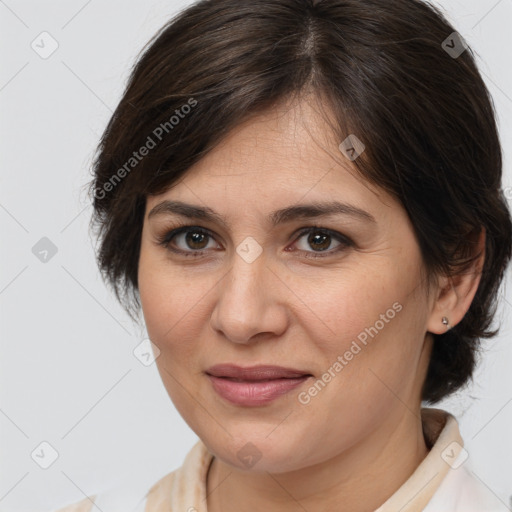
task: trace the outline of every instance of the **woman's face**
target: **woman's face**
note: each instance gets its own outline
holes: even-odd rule
[[[139,266],[139,291],[149,338],[161,350],[156,362],[165,387],[180,414],[213,453],[224,462],[241,469],[281,472],[304,468],[344,453],[372,438],[373,447],[368,456],[389,438],[393,429],[419,409],[421,387],[427,368],[431,336],[425,335],[432,305],[425,292],[420,251],[405,210],[390,196],[356,177],[349,159],[344,156],[318,116],[306,102],[287,110],[275,109],[240,126],[165,193],[147,198]],[[239,381],[224,376],[210,377],[213,366],[227,364],[245,368],[263,365],[297,370],[295,374],[255,372],[238,374]],[[169,201],[180,202],[208,212],[208,217],[179,215]],[[185,225],[189,231],[167,238],[167,247],[157,242],[173,229]],[[314,216],[310,207],[330,209],[330,214]],[[329,207],[338,202],[337,212]]]

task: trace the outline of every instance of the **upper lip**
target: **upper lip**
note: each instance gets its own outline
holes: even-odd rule
[[[310,373],[298,369],[288,368],[272,365],[262,365],[247,367],[242,367],[232,364],[219,364],[209,368],[206,373],[212,376],[232,378],[246,380],[262,380],[286,378],[295,378],[312,375]]]

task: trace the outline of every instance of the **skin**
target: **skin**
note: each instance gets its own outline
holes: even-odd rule
[[[330,510],[373,511],[392,495],[409,477],[428,452],[423,436],[420,415],[421,391],[431,351],[432,334],[447,331],[441,320],[446,315],[453,327],[468,309],[479,282],[478,271],[453,280],[441,276],[427,297],[422,257],[412,227],[404,208],[382,190],[358,177],[311,101],[279,106],[238,126],[216,148],[187,171],[183,178],[163,194],[148,197],[142,236],[138,278],[141,303],[149,337],[161,352],[156,362],[165,387],[180,414],[215,456],[207,477],[208,512],[291,510],[325,511]],[[271,364],[300,369],[315,376],[302,386],[264,406],[244,407],[228,403],[214,391],[204,371],[215,364],[228,362],[244,366]],[[292,205],[336,200],[356,206],[373,215],[375,223],[346,215],[291,220],[273,227],[266,218],[270,212]],[[346,351],[361,332],[371,326],[397,302],[403,307],[322,390],[305,405],[297,399]],[[187,219],[171,213],[148,216],[150,210],[167,198],[210,208],[225,218],[227,225],[198,219]],[[191,246],[181,234],[168,247],[203,254],[188,257],[171,252],[156,240],[181,223],[207,229],[212,235]],[[331,235],[320,250],[299,229],[316,226],[347,236],[354,244],[345,245]],[[256,240],[264,251],[250,264],[235,251],[248,235]],[[250,469],[239,460],[236,453],[250,441],[262,456]]]

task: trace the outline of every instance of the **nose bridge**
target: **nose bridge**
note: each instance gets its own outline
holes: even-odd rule
[[[212,324],[215,330],[222,331],[225,336],[232,341],[240,343],[249,342],[252,337],[259,332],[269,332],[281,328],[275,322],[278,317],[271,310],[277,306],[273,297],[276,289],[268,286],[269,272],[263,254],[251,261],[235,253],[231,268],[225,278],[220,284],[215,310],[212,314]]]
[[[230,303],[238,309],[240,319],[241,315],[247,319],[257,314],[260,307],[265,291],[263,285],[266,280],[265,275],[268,270],[265,265],[264,258],[260,257],[251,262],[245,260],[237,254],[233,259],[233,264],[227,276],[227,281],[222,291],[222,298],[226,303]]]
[[[235,300],[239,294],[239,298],[245,300],[253,298],[257,299],[258,293],[262,283],[265,279],[265,273],[269,271],[266,267],[266,260],[263,248],[254,237],[246,236],[235,248],[235,254],[233,254],[231,270],[228,275],[228,292]]]

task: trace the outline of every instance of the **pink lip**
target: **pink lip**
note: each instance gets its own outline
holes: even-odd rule
[[[234,404],[244,406],[252,406],[263,405],[270,402],[294,389],[308,379],[312,375],[304,371],[268,365],[243,368],[235,365],[225,364],[212,367],[206,371],[214,389],[220,396]]]

